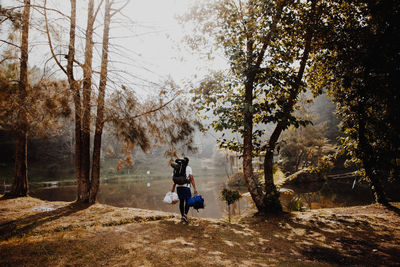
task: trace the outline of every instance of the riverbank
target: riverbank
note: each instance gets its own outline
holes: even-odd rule
[[[118,208],[106,205],[96,204],[89,207],[68,202],[50,202],[28,197],[16,199],[0,201],[0,266],[176,266],[183,263],[187,266],[306,266],[365,265],[371,266],[386,265],[397,265],[400,257],[400,203],[392,203],[398,209],[390,210],[378,204],[364,206],[315,210],[307,212],[294,212],[275,217],[258,217],[248,216],[233,225],[221,220],[192,218],[187,226],[179,222],[178,214],[130,208]]]

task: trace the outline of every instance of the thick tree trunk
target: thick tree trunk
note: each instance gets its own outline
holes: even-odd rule
[[[282,207],[279,198],[279,192],[276,187],[274,183],[273,176],[273,159],[274,151],[276,144],[283,129],[278,124],[270,138],[269,141],[266,153],[264,160],[264,168],[265,190],[265,194],[263,202],[265,206],[263,211],[267,213],[273,212],[271,213],[282,212]]]
[[[265,53],[273,37],[275,36],[278,22],[280,21],[283,9],[287,2],[286,0],[282,0],[277,2],[277,11],[275,15],[269,32],[262,41],[263,45],[257,56],[254,53],[253,42],[251,36],[252,33],[249,33],[247,44],[247,64],[249,68],[245,84],[245,108],[243,113],[244,117],[243,155],[243,172],[249,192],[259,212],[264,212],[266,208],[264,198],[264,194],[262,188],[258,182],[258,178],[254,176],[252,163],[253,155],[253,111],[251,110],[253,103],[253,96],[254,84],[257,73],[260,69],[260,66],[264,58]]]
[[[264,200],[267,212],[279,212],[283,210],[279,200],[279,193],[277,190],[273,180],[273,152],[280,135],[283,130],[287,128],[288,124],[286,121],[279,121],[272,134],[268,142],[266,154],[264,161],[265,189],[266,194]],[[294,85],[292,86],[289,98],[283,109],[285,113],[290,114],[293,112],[296,100],[300,92],[300,86],[305,69],[309,54],[311,50],[311,45],[313,34],[313,30],[312,25],[314,24],[316,17],[316,0],[313,0],[311,6],[309,22],[305,37],[305,45],[297,76]]]
[[[104,105],[105,93],[107,78],[108,56],[109,37],[109,33],[111,17],[111,4],[109,0],[106,0],[105,7],[104,30],[103,34],[102,55],[100,78],[99,93],[97,105],[96,127],[95,131],[93,153],[93,161],[91,181],[90,194],[90,198],[89,202],[94,204],[98,192],[100,181],[100,170],[101,148],[102,132],[104,124]]]
[[[81,165],[80,180],[81,186],[79,194],[81,195],[81,201],[87,202],[89,201],[90,179],[90,138],[91,134],[90,132],[91,110],[91,97],[92,75],[93,42],[93,35],[94,13],[94,0],[89,0],[88,9],[88,16],[86,33],[85,56],[85,61],[83,69],[83,110],[81,142],[80,153],[81,151]]]
[[[378,203],[385,205],[388,205],[388,201],[385,193],[381,183],[378,176],[373,173],[372,169],[368,166],[365,166],[369,164],[364,162],[363,163],[366,175],[369,178],[370,182],[370,188],[373,193],[375,201]]]
[[[14,180],[10,192],[4,197],[20,197],[27,196],[28,192],[27,163],[27,133],[28,129],[27,122],[27,117],[25,107],[25,100],[27,96],[28,76],[28,45],[29,31],[30,9],[30,0],[24,0],[24,8],[22,20],[23,25],[22,26],[21,52],[20,63],[20,77],[18,91],[19,110],[17,119],[18,127],[16,134],[16,148],[15,163]]]
[[[380,181],[378,176],[374,172],[371,167],[370,162],[374,159],[368,153],[373,150],[369,146],[365,133],[366,122],[364,118],[365,108],[365,104],[363,100],[360,100],[359,103],[358,117],[359,123],[358,136],[359,142],[358,146],[359,152],[363,168],[364,168],[366,176],[369,180],[370,188],[373,193],[376,202],[385,205],[389,204],[387,199]],[[368,71],[365,72],[368,73]]]
[[[245,104],[244,117],[244,131],[243,142],[244,140],[243,149],[243,172],[249,192],[258,210],[261,211],[264,209],[262,198],[263,194],[261,186],[259,185],[257,177],[254,176],[252,163],[253,155],[252,156],[253,150],[252,138],[253,128],[253,114],[251,110],[253,99],[253,83],[250,79],[246,84]]]

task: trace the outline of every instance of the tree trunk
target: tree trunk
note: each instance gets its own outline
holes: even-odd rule
[[[265,190],[265,194],[263,202],[264,202],[264,212],[268,213],[272,212],[273,213],[282,212],[282,206],[279,199],[279,192],[276,187],[274,183],[273,176],[273,159],[274,151],[276,144],[283,129],[278,124],[271,136],[268,145],[266,153],[264,160],[264,168]]]
[[[286,0],[282,0],[277,5],[277,11],[273,18],[273,20],[270,31],[262,41],[263,45],[257,57],[255,57],[253,49],[253,42],[251,38],[251,34],[250,32],[247,41],[247,63],[249,70],[246,76],[245,89],[245,108],[243,112],[244,118],[243,154],[243,172],[249,192],[259,212],[264,212],[265,208],[264,198],[264,194],[256,176],[254,176],[252,163],[253,155],[253,135],[253,111],[251,110],[253,103],[253,97],[254,83],[257,73],[260,69],[260,66],[264,58],[265,53],[273,37],[275,36],[278,22],[280,21],[283,9],[287,2]]]
[[[374,174],[370,167],[365,165],[368,165],[368,163],[363,162],[364,167],[366,174],[370,181],[370,188],[373,193],[375,201],[378,203],[385,205],[388,205],[388,201],[386,197],[386,195],[383,188],[378,176]]]
[[[15,161],[14,180],[10,192],[6,194],[7,198],[19,197],[23,197],[27,196],[28,192],[27,166],[27,133],[18,133],[16,139],[16,148]]]
[[[24,8],[22,20],[23,25],[22,26],[21,52],[20,63],[20,77],[18,90],[19,102],[19,109],[17,121],[18,127],[16,134],[16,148],[15,163],[14,180],[10,192],[4,196],[10,198],[13,197],[20,197],[27,196],[28,192],[27,163],[27,134],[28,130],[27,121],[27,116],[25,108],[25,100],[27,96],[28,76],[28,45],[29,31],[30,9],[30,0],[24,0]]]
[[[85,61],[83,69],[83,112],[81,142],[80,153],[81,151],[81,164],[80,181],[81,185],[80,192],[77,194],[81,195],[81,201],[87,202],[89,201],[90,179],[90,138],[91,134],[90,132],[91,110],[91,97],[92,75],[93,42],[93,35],[94,13],[94,0],[89,0],[88,7],[88,16],[86,33],[85,56]]]
[[[93,153],[93,161],[91,181],[90,194],[90,198],[89,202],[93,204],[96,200],[97,193],[99,188],[100,180],[100,169],[101,147],[102,132],[104,124],[104,105],[105,93],[107,78],[108,57],[109,35],[110,24],[111,16],[111,5],[110,0],[106,0],[105,7],[104,30],[103,34],[102,55],[100,78],[99,93],[97,105],[96,127],[95,131]]]
[[[358,130],[359,137],[359,144],[362,156],[361,159],[363,167],[365,171],[366,176],[369,180],[370,188],[373,193],[376,202],[385,205],[389,204],[387,199],[380,181],[378,176],[374,172],[371,167],[370,160],[371,162],[371,156],[367,155],[368,151],[372,151],[368,148],[369,146],[367,140],[365,136],[365,122],[363,118],[361,118],[359,124],[359,132]],[[358,116],[363,116],[362,113]],[[359,105],[363,105],[362,103]]]
[[[378,176],[374,172],[371,167],[370,163],[373,159],[369,154],[372,150],[365,135],[365,131],[366,123],[364,116],[365,112],[365,104],[363,99],[359,100],[358,114],[359,126],[358,133],[359,145],[358,143],[359,149],[358,147],[361,158],[362,165],[365,171],[366,177],[370,180],[369,185],[370,183],[370,188],[373,193],[376,202],[385,205],[389,204],[380,181]],[[367,74],[370,71],[366,71]]]
[[[228,204],[228,220],[230,224],[231,222],[231,217],[230,206],[232,205]]]
[[[264,200],[266,207],[266,212],[279,212],[283,210],[279,200],[279,193],[277,190],[273,180],[273,152],[280,135],[284,129],[288,126],[286,121],[279,121],[272,134],[268,142],[266,154],[264,161],[265,189],[266,194]],[[305,37],[305,45],[297,76],[286,105],[283,107],[284,113],[289,114],[293,112],[296,100],[300,92],[300,87],[309,54],[311,49],[311,45],[313,34],[313,29],[312,27],[316,18],[316,0],[312,1],[308,26]]]
[[[70,89],[73,94],[75,113],[75,173],[77,184],[77,201],[81,201],[84,197],[82,193],[82,189],[83,185],[81,177],[81,172],[82,146],[81,139],[82,141],[81,120],[82,112],[81,105],[81,101],[80,88],[76,82],[74,76],[74,69],[75,49],[76,15],[76,0],[70,0],[71,5],[70,28],[69,50],[68,54],[67,63],[67,75]]]
[[[243,172],[246,183],[249,191],[256,206],[259,211],[263,210],[263,203],[262,198],[263,194],[261,186],[259,185],[257,177],[254,176],[252,163],[253,155],[252,156],[253,150],[252,138],[253,130],[253,114],[251,110],[253,99],[253,83],[250,79],[246,84],[245,91],[246,89],[245,96],[244,125],[244,131],[243,142],[244,140],[243,149]]]

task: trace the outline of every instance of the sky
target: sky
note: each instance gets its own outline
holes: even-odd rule
[[[185,33],[183,27],[175,17],[185,14],[193,4],[203,0],[131,0],[122,13],[134,21],[133,25],[123,23],[122,28],[114,30],[114,36],[126,36],[131,35],[131,37],[122,39],[117,39],[116,42],[121,42],[121,46],[126,46],[133,51],[127,54],[134,60],[134,64],[139,64],[138,68],[134,68],[134,71],[152,80],[163,79],[170,77],[179,84],[183,80],[187,80],[194,81],[207,73],[209,69],[220,69],[226,67],[225,61],[218,57],[212,61],[207,60],[192,51],[184,44],[183,39]],[[128,71],[133,69],[127,67]],[[140,67],[145,66],[145,69]]]
[[[184,13],[189,8],[189,4],[193,2],[189,0],[132,0],[124,12],[138,23],[137,30],[143,33],[143,35],[130,39],[131,45],[128,45],[136,50],[140,54],[144,61],[151,63],[154,72],[179,78],[186,77],[192,75],[196,66],[195,56],[190,56],[183,48],[180,41],[183,37],[183,28],[177,21],[174,16]]]
[[[181,15],[188,11],[191,5],[202,0],[130,0],[128,4],[122,11],[123,16],[117,16],[111,26],[111,52],[110,57],[112,61],[110,69],[124,72],[125,82],[131,82],[133,87],[148,81],[158,83],[163,79],[171,78],[179,84],[183,80],[193,80],[205,74],[208,69],[217,69],[225,67],[225,62],[220,58],[212,62],[200,59],[199,55],[193,54],[182,41],[184,34],[183,28],[176,19],[176,15]],[[30,59],[30,65],[44,66],[50,56],[46,40],[32,33],[31,38],[34,45],[31,50]],[[87,0],[78,0],[78,22],[81,28],[82,37],[86,26],[87,10]],[[48,6],[63,10],[64,14],[69,14],[69,1],[61,0],[47,0]],[[59,38],[63,39],[64,44],[68,44],[68,22],[59,19],[53,24],[65,27],[65,32],[61,32]],[[9,0],[0,0],[1,5],[14,5],[19,1]],[[84,39],[78,41],[77,45],[83,51]],[[100,35],[97,40],[98,44],[97,52],[100,53],[101,42]],[[116,0],[116,7],[120,6],[125,0]],[[67,52],[67,47],[60,48],[61,53]],[[97,22],[99,28],[98,32],[101,33],[101,21]],[[43,0],[32,0],[33,3],[39,3]],[[49,12],[49,17],[54,16]]]

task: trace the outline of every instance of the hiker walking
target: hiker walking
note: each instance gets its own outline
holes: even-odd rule
[[[188,200],[191,198],[191,185],[193,185],[194,193],[196,196],[197,192],[195,182],[192,172],[192,168],[188,164],[190,160],[186,157],[182,159],[178,159],[170,165],[174,168],[173,180],[174,182],[172,187],[171,192],[174,192],[176,187],[179,200],[179,207],[181,215],[181,221],[187,223],[188,221],[187,215],[189,210]]]

